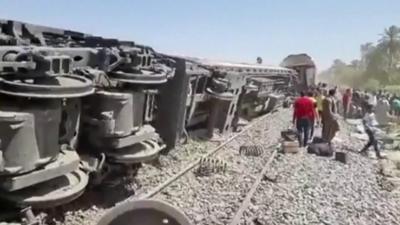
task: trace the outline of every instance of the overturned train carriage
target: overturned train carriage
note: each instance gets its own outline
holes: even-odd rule
[[[220,102],[219,106],[223,115],[226,115],[224,122],[225,127],[220,129],[228,131],[229,129],[237,130],[239,118],[243,118],[250,120],[255,117],[273,110],[285,96],[286,93],[290,90],[293,85],[297,75],[296,70],[280,67],[276,67],[264,65],[259,65],[240,63],[232,63],[207,61],[203,63],[211,68],[215,73],[213,81],[221,87],[226,87],[225,97],[230,95],[233,97],[224,104]],[[224,116],[219,116],[219,118],[224,118]]]
[[[79,168],[80,159],[74,148],[78,134],[80,114],[79,110],[80,104],[79,98],[92,94],[94,90],[91,80],[72,73],[71,59],[67,57],[53,54],[43,49],[39,51],[33,47],[5,46],[0,46],[0,73],[1,77],[0,84],[0,123],[1,151],[0,186],[2,190],[0,196],[12,202],[23,205],[31,205],[39,207],[61,203],[79,196],[83,191],[88,181],[88,177]],[[67,184],[72,186],[68,191],[56,192]],[[66,118],[66,114],[73,107],[73,113]],[[42,184],[47,181],[47,185]]]
[[[153,126],[158,112],[157,103],[160,86],[164,84],[174,76],[174,61],[160,56],[149,47],[138,45],[132,42],[124,42],[113,39],[105,39],[80,33],[10,21],[0,21],[1,32],[0,39],[0,99],[0,137],[1,141],[0,162],[0,197],[21,206],[50,207],[73,200],[81,194],[88,183],[90,171],[94,177],[93,181],[100,183],[110,172],[130,172],[137,163],[154,159],[165,145]]]
[[[45,208],[64,204],[80,196],[88,184],[115,184],[133,176],[140,163],[155,159],[164,148],[171,149],[180,141],[186,130],[199,127],[206,128],[208,136],[212,137],[215,130],[225,133],[237,130],[240,118],[250,119],[276,108],[280,101],[298,80],[298,64],[288,64],[283,67],[234,63],[218,62],[160,54],[151,48],[128,41],[98,37],[82,33],[12,21],[0,20],[0,199],[21,207]]]
[[[239,118],[243,117],[250,120],[259,115],[269,112],[276,107],[283,98],[285,94],[292,86],[297,74],[295,70],[279,67],[234,63],[218,62],[198,59],[194,58],[182,57],[185,61],[184,66],[185,74],[183,83],[187,86],[181,100],[174,104],[174,108],[178,108],[181,102],[186,102],[184,121],[184,128],[189,129],[193,127],[203,127],[207,128],[207,137],[212,138],[215,130],[224,133],[237,129],[239,125]],[[177,72],[174,79],[178,77],[179,72]]]

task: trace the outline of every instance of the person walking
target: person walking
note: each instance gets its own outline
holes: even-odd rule
[[[377,97],[375,92],[370,93],[368,94],[369,96],[368,104],[373,105],[371,106],[376,107],[377,103]]]
[[[352,93],[350,88],[348,89],[346,89],[345,94],[344,92],[342,100],[343,112],[343,116],[345,120],[347,119],[349,111],[350,111],[350,107],[352,99]]]
[[[314,114],[314,104],[312,100],[308,97],[305,96],[304,92],[299,93],[301,96],[294,102],[293,123],[295,125],[298,132],[298,136],[299,146],[303,147],[307,146],[309,137],[309,132],[311,124],[311,119],[315,117]]]
[[[322,124],[321,123],[321,118],[323,107],[322,103],[325,97],[324,96],[322,93],[322,91],[318,88],[317,87],[317,91],[315,99],[316,99],[317,104],[318,120],[318,125]]]
[[[330,91],[329,89],[329,96],[325,98],[323,102],[322,121],[322,136],[323,140],[327,142],[331,145],[331,142],[335,136],[337,131],[339,131],[339,127],[337,111],[336,98],[335,100],[336,91],[335,89],[331,89]]]
[[[367,111],[368,106],[368,102],[370,102],[370,98],[369,100],[370,96],[368,94],[364,93],[362,98],[361,101],[362,115],[365,115]]]
[[[400,116],[400,100],[397,96],[396,99],[395,97],[392,103],[393,105],[394,114],[397,118],[398,117]]]
[[[397,98],[396,94],[392,94],[389,98],[389,102],[391,109],[390,108],[390,113],[393,115],[395,115],[394,106],[393,101]]]
[[[377,128],[378,124],[378,123],[376,119],[375,114],[373,111],[373,105],[369,104],[367,107],[367,111],[363,119],[363,121],[364,127],[369,139],[367,143],[364,147],[360,152],[360,153],[365,155],[370,147],[373,146],[375,151],[376,155],[377,158],[381,159],[383,158],[380,153],[378,145],[378,142],[376,138],[376,133],[380,130]]]
[[[317,102],[314,96],[315,96],[313,91],[309,91],[307,94],[307,95],[311,100],[313,103],[313,108],[314,110],[313,117],[310,118],[310,134],[309,139],[312,140],[314,135],[314,129],[316,121],[318,121]]]
[[[374,111],[376,118],[377,122],[381,125],[386,126],[390,124],[391,122],[395,122],[395,116],[390,115],[390,106],[389,102],[386,97],[380,97]]]

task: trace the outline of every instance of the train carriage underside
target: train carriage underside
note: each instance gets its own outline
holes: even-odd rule
[[[315,84],[315,66],[311,58],[304,54],[287,56],[280,67],[239,63],[219,62],[160,54],[149,47],[132,42],[94,36],[84,33],[0,19],[0,199],[19,207],[48,208],[65,204],[79,197],[89,185],[104,185],[105,181],[122,182],[122,177],[132,177],[140,164],[154,160],[165,149],[173,149],[185,135],[187,130],[200,127],[207,129],[207,138],[212,138],[215,130],[223,134],[238,130],[240,118],[249,120],[273,110],[293,87],[305,88]]]

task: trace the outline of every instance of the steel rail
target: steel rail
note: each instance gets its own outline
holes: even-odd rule
[[[229,225],[236,225],[240,224],[240,220],[242,217],[244,212],[248,207],[253,196],[257,189],[257,188],[262,180],[263,177],[276,155],[278,150],[276,149],[275,148],[272,154],[265,165],[263,169],[258,176],[252,187],[248,193],[247,194],[240,207]]]
[[[252,122],[248,125],[242,130],[238,133],[231,137],[227,140],[212,150],[204,154],[201,158],[196,160],[187,166],[182,170],[178,173],[174,175],[164,182],[146,194],[142,195],[137,199],[146,199],[150,198],[154,196],[170,185],[172,183],[184,175],[192,169],[197,165],[199,164],[202,158],[206,158],[216,153],[220,150],[226,145],[255,126],[257,124],[267,118],[273,115],[277,110],[262,116],[255,121]]]

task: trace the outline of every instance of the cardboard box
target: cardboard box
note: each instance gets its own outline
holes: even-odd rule
[[[299,143],[296,141],[283,141],[282,146],[284,154],[285,153],[298,153],[299,149]]]

